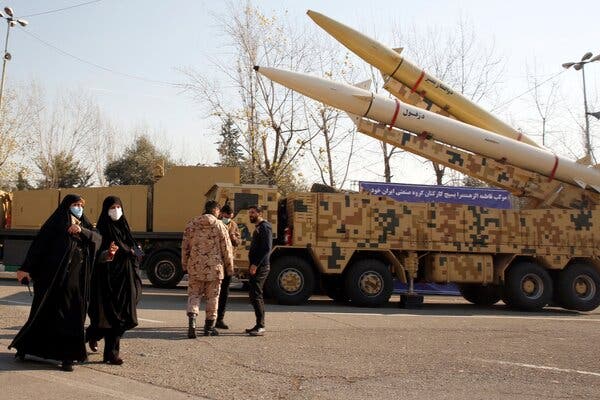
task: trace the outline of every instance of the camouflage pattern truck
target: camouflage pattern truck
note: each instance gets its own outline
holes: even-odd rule
[[[502,299],[510,306],[524,310],[538,310],[549,304],[555,304],[567,309],[586,311],[594,309],[600,304],[600,238],[597,234],[600,216],[596,208],[505,210],[441,203],[402,203],[389,198],[360,193],[295,193],[281,199],[275,187],[217,184],[207,194],[221,203],[229,202],[236,212],[236,222],[241,225],[243,242],[236,252],[237,271],[243,278],[247,265],[247,253],[253,227],[249,226],[246,209],[250,205],[257,204],[263,207],[276,235],[271,261],[271,271],[266,284],[266,291],[279,302],[285,304],[301,304],[320,288],[331,297],[360,306],[378,306],[387,302],[392,294],[393,278],[411,286],[416,282],[457,283],[465,299],[477,305],[490,305]],[[408,303],[418,298],[410,292],[402,300]]]

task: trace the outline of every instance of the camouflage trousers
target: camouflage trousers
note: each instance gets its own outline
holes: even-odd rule
[[[221,280],[205,281],[194,279],[190,277],[188,288],[187,314],[191,313],[195,315],[199,315],[199,307],[202,298],[206,303],[206,320],[216,320],[218,308],[218,299],[219,297]]]

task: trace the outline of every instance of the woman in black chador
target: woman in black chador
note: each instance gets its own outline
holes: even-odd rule
[[[123,212],[122,202],[118,197],[110,196],[104,200],[102,210],[97,223],[97,229],[102,235],[101,251],[108,250],[113,255],[111,260],[107,261],[101,259],[96,265],[92,279],[92,291],[89,312],[91,323],[87,330],[86,336],[92,351],[97,351],[97,341],[104,337],[105,342],[103,362],[119,365],[124,362],[119,355],[121,337],[125,331],[133,328],[138,325],[136,308],[141,292],[141,282],[136,271],[136,244],[133,238],[127,221]]]
[[[102,239],[83,213],[84,199],[77,195],[69,194],[62,201],[59,206],[43,225],[31,245],[24,262],[17,273],[18,280],[32,279],[34,288],[34,296],[28,320],[8,347],[17,349],[16,359],[23,360],[27,354],[49,359],[62,360],[62,370],[73,371],[73,361],[85,361],[87,357],[85,346],[84,326],[89,298],[90,280],[97,250]]]

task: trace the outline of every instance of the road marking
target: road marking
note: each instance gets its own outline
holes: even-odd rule
[[[0,302],[4,302],[13,304],[26,305],[31,305],[31,303],[27,302],[22,302],[6,300],[1,300],[0,298]]]
[[[522,363],[504,361],[500,360],[496,360],[476,359],[477,360],[489,363],[492,363],[504,365],[515,366],[534,369],[549,370],[549,371],[558,372],[575,373],[585,375],[589,375],[593,376],[600,377],[600,373],[596,372],[586,371],[564,368],[553,367],[549,366],[537,365]]]
[[[374,313],[355,313],[333,312],[321,312],[313,314],[320,315],[354,316],[377,316],[400,317],[427,318],[456,318],[463,319],[461,318],[484,319],[514,319],[537,320],[559,321],[578,322],[593,322],[600,323],[600,318],[576,318],[546,317],[524,316],[520,316],[500,315],[496,316],[492,315],[434,315],[412,314],[396,314]]]
[[[164,323],[164,321],[153,320],[151,319],[139,318],[138,316],[138,320],[141,321],[155,323]]]

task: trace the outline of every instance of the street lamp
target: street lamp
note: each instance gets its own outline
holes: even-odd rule
[[[11,60],[11,54],[7,51],[10,29],[18,24],[23,27],[27,26],[28,22],[26,20],[20,19],[15,18],[13,10],[9,7],[4,7],[4,14],[0,11],[0,18],[6,19],[7,23],[7,30],[5,42],[5,46],[3,60],[2,74],[0,82],[0,113],[2,109],[2,105],[3,91],[5,79],[6,65],[7,61]]]
[[[590,138],[589,127],[589,115],[592,115],[598,118],[598,113],[588,113],[587,98],[586,90],[585,71],[584,66],[588,63],[594,62],[600,60],[600,54],[592,58],[593,54],[590,52],[586,52],[582,57],[580,61],[576,62],[571,62],[563,63],[562,66],[563,68],[568,69],[572,67],[576,70],[581,70],[582,72],[583,83],[584,101],[585,124],[586,154],[586,158],[591,159],[592,155]]]

